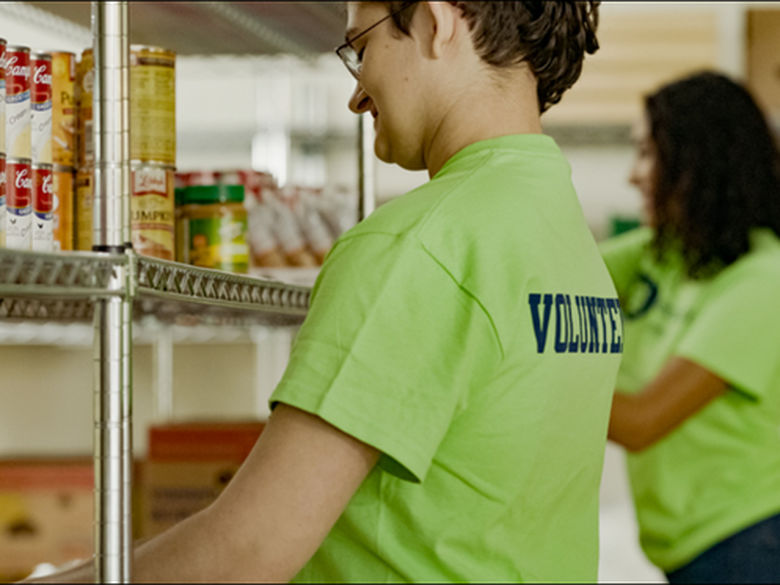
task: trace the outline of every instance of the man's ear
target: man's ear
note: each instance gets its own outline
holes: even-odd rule
[[[453,42],[457,30],[458,8],[449,2],[443,1],[432,1],[424,3],[429,11],[432,29],[431,32],[431,57],[438,58],[442,56],[449,45]]]

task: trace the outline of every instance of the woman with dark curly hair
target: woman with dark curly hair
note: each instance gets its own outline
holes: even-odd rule
[[[630,179],[643,195],[649,225],[604,242],[601,250],[617,287],[625,317],[624,353],[610,420],[609,438],[629,450],[627,462],[643,550],[651,561],[664,571],[672,583],[732,582],[737,583],[780,582],[780,163],[776,141],[764,116],[747,90],[721,74],[703,72],[669,83],[645,99],[645,116],[636,127],[637,157]]]

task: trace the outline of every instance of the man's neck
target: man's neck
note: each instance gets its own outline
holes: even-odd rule
[[[518,82],[511,86],[503,85],[499,91],[494,88],[462,92],[458,99],[451,102],[448,110],[440,117],[438,126],[434,129],[431,140],[425,154],[429,177],[433,177],[452,156],[465,147],[476,142],[500,136],[516,134],[542,133],[535,86],[531,84]]]

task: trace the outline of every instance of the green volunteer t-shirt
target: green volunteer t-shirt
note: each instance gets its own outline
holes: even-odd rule
[[[594,581],[598,573],[598,498],[609,409],[622,347],[622,326],[615,290],[586,223],[570,180],[570,168],[552,139],[543,135],[511,135],[471,144],[453,156],[429,183],[383,206],[339,239],[328,256],[313,291],[310,311],[294,342],[289,365],[271,399],[309,411],[383,453],[316,554],[297,576],[296,581]]]
[[[637,392],[653,379],[670,356],[683,356],[727,380],[731,390],[707,405],[671,433],[641,453],[628,454],[628,468],[638,519],[641,546],[650,560],[666,572],[676,569],[728,536],[780,510],[780,242],[770,230],[760,229],[751,233],[751,251],[713,277],[695,281],[686,277],[681,256],[673,255],[659,264],[649,247],[653,231],[643,227],[602,243],[601,249],[614,280],[625,314],[625,349],[617,384],[618,391]]]

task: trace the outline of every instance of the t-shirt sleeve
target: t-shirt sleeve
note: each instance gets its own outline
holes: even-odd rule
[[[332,425],[381,451],[380,466],[403,479],[421,482],[455,414],[464,406],[469,388],[478,383],[475,372],[498,359],[500,349],[491,322],[481,305],[457,284],[420,243],[385,234],[365,234],[340,242],[330,253],[314,288],[309,313],[294,341],[288,366],[270,400],[272,409],[279,401],[317,415]]]
[[[619,296],[623,296],[629,285],[635,277],[642,257],[652,238],[652,230],[645,227],[640,227],[602,241],[599,245],[599,249],[612,278]]]
[[[780,312],[777,307],[780,297],[780,276],[775,272],[767,274],[756,272],[748,277],[733,279],[710,297],[680,341],[676,353],[698,364],[719,376],[735,388],[751,397],[759,399],[765,396],[771,387],[776,386],[776,378],[780,373]]]

